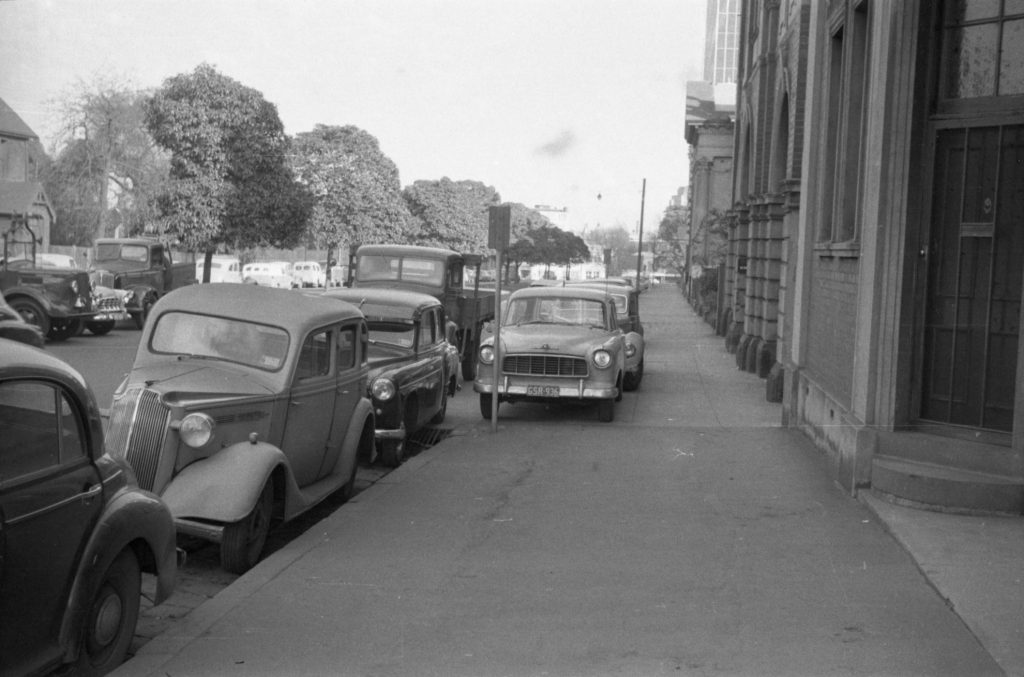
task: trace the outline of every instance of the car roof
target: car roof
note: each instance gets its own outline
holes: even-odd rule
[[[514,300],[522,298],[582,298],[602,301],[608,298],[607,294],[601,289],[573,285],[571,286],[543,286],[522,288],[512,293],[509,300]]]
[[[359,310],[350,304],[316,295],[310,295],[292,290],[240,284],[193,284],[178,289],[161,298],[154,310],[161,312],[177,310],[221,316],[299,329],[311,328],[340,320],[363,317]]]
[[[357,255],[383,255],[385,254],[395,256],[423,256],[441,258],[446,259],[453,256],[462,256],[456,251],[443,248],[407,245],[387,244],[379,244],[375,245],[361,245],[357,251]]]
[[[331,289],[323,292],[322,296],[343,300],[359,307],[362,302],[374,305],[391,305],[404,306],[412,309],[419,310],[441,305],[440,301],[432,295],[413,291],[387,288],[367,287],[351,288]]]
[[[89,398],[89,388],[81,374],[63,360],[38,348],[16,341],[0,338],[0,378],[24,377],[43,378],[61,383],[73,390],[84,400]]]

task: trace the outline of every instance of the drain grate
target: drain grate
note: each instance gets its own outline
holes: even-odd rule
[[[428,426],[419,430],[407,439],[408,444],[415,446],[416,451],[421,451],[429,448],[437,444],[452,433],[452,428],[445,428]]]

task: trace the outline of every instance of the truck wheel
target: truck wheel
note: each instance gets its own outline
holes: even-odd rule
[[[107,334],[112,331],[116,324],[114,320],[104,320],[100,321],[91,321],[86,323],[85,327],[94,335],[101,336]]]
[[[136,327],[136,328],[140,330],[144,327],[145,323],[148,318],[153,302],[151,298],[145,298],[142,303],[142,310],[131,315]]]
[[[44,337],[49,335],[51,326],[51,322],[41,305],[32,299],[28,298],[18,298],[8,303],[26,322],[39,328]]]
[[[271,521],[273,505],[273,487],[268,479],[252,511],[240,521],[225,525],[221,543],[221,564],[223,569],[231,573],[242,574],[254,566],[257,562],[265,544]]]
[[[81,651],[74,674],[93,676],[106,674],[122,663],[133,639],[139,611],[141,579],[139,564],[131,548],[125,548],[114,560],[100,579],[99,586],[89,604],[82,631]]]

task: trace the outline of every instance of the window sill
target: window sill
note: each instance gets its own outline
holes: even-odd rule
[[[859,258],[861,247],[859,241],[854,240],[842,242],[828,242],[816,243],[814,247],[814,251],[817,256],[825,258]]]

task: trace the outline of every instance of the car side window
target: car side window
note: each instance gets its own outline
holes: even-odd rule
[[[350,369],[355,365],[356,349],[356,326],[342,327],[338,336],[338,371]]]
[[[307,337],[301,348],[296,373],[296,379],[299,380],[328,375],[330,371],[331,341],[331,330],[318,330]]]
[[[420,325],[419,340],[418,344],[419,348],[425,348],[434,344],[436,340],[434,317],[433,313],[429,311],[422,314],[420,318]]]
[[[72,404],[65,393],[60,393],[60,425],[61,437],[60,460],[62,464],[74,461],[86,455],[86,450],[82,424]]]
[[[59,393],[52,385],[36,381],[17,380],[0,383],[0,438],[5,442],[0,448],[0,482],[31,474],[56,465],[60,462],[60,452],[63,433],[58,407]],[[79,448],[82,442],[76,434],[73,439],[78,439]]]

